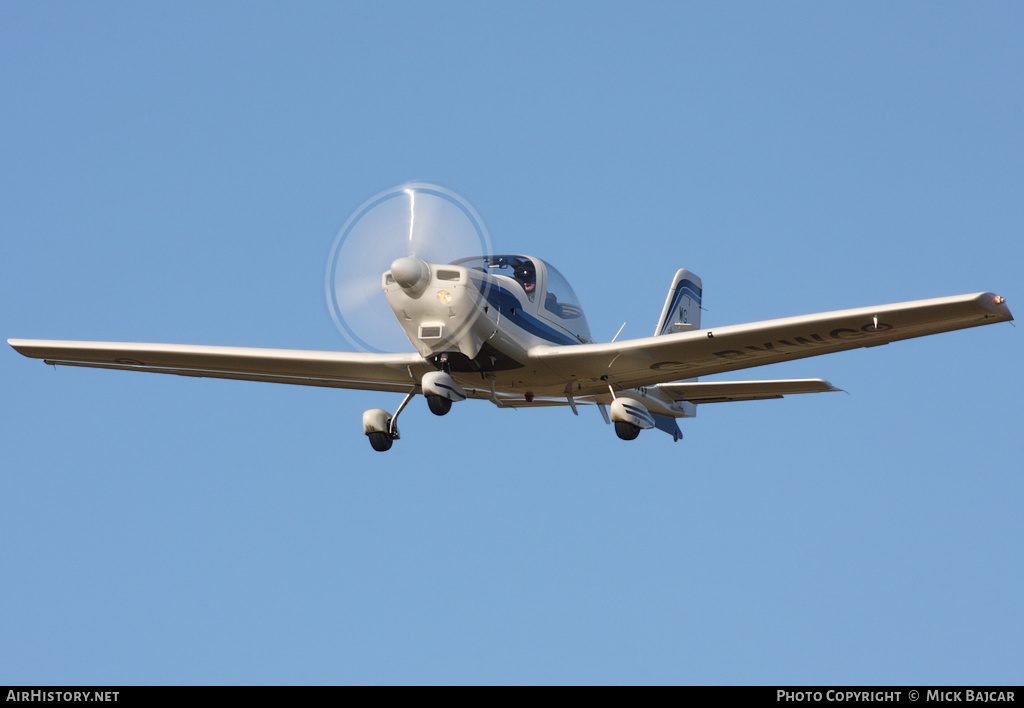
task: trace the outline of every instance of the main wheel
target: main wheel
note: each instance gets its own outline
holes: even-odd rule
[[[614,424],[616,433],[619,438],[625,440],[635,440],[639,434],[641,429],[637,426],[624,421],[615,421]]]
[[[442,416],[448,413],[451,409],[452,405],[452,401],[439,395],[427,395],[426,397],[430,411],[438,416]]]
[[[375,451],[387,451],[392,447],[393,439],[388,433],[382,432],[372,432],[367,434],[371,445]]]

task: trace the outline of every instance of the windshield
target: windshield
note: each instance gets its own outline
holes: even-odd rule
[[[553,266],[542,260],[520,255],[495,255],[465,258],[454,261],[450,264],[508,278],[517,282],[532,302],[536,302],[536,314],[551,324],[555,325],[581,343],[593,341],[580,304],[575,293],[564,276]],[[539,291],[541,296],[536,298]]]
[[[545,263],[547,270],[547,292],[545,297],[544,306],[547,310],[563,319],[574,319],[582,317],[582,308],[573,290],[566,279],[550,264]]]
[[[561,327],[572,333],[578,339],[585,342],[591,342],[592,338],[581,306],[572,288],[562,274],[551,264],[544,262],[547,275],[546,292],[543,304],[543,313],[551,319],[558,320]]]

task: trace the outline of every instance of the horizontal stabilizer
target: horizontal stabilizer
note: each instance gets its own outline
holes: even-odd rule
[[[723,402],[774,399],[793,394],[842,391],[823,379],[793,379],[788,380],[735,381],[723,382],[687,382],[659,384],[658,389],[667,394],[673,401],[685,401],[697,404]]]

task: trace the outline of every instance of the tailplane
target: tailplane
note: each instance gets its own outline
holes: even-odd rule
[[[654,336],[693,330],[700,328],[702,289],[702,282],[700,278],[686,269],[679,269],[676,274],[671,286],[659,321]]]

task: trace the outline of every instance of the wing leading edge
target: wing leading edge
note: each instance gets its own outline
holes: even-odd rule
[[[990,292],[965,295],[830,312],[601,344],[538,347],[530,351],[530,358],[566,380],[575,380],[580,395],[599,393],[610,385],[627,388],[700,377],[858,348],[876,346],[910,338],[1013,320],[1004,299]]]
[[[7,343],[24,356],[43,360],[50,364],[174,374],[189,376],[382,391],[407,392],[420,381],[422,374],[433,369],[418,353],[382,354],[189,345],[137,343],[9,339]]]

